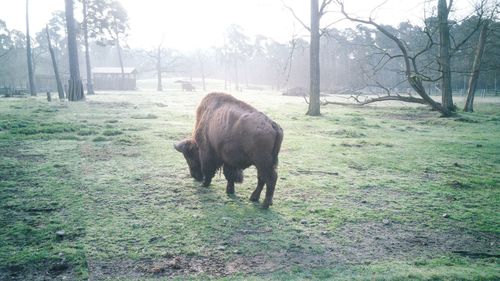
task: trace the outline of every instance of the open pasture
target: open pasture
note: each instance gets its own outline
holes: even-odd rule
[[[226,196],[224,175],[218,173],[208,189],[191,179],[183,156],[173,149],[173,143],[192,134],[196,105],[206,93],[169,90],[161,93],[150,91],[101,93],[76,103],[47,102],[42,98],[0,99],[0,280],[84,279],[95,280],[193,279],[260,280],[340,279],[392,280],[409,279],[498,280],[500,276],[499,258],[500,228],[500,99],[477,99],[476,113],[460,113],[455,117],[443,118],[426,107],[390,104],[362,107],[330,105],[322,109],[322,117],[306,117],[304,100],[299,97],[284,97],[273,91],[245,91],[232,94],[258,108],[282,126],[285,138],[279,156],[278,179],[273,206],[265,211],[248,199],[256,184],[255,169],[245,170],[245,182],[236,186],[235,196]]]

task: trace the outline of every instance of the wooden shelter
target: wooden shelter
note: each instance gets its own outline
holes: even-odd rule
[[[122,72],[120,67],[96,67],[92,69],[94,90],[136,90],[136,76],[137,72],[135,68],[131,67],[124,67],[124,73],[122,77]]]

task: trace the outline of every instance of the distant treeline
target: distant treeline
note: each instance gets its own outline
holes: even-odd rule
[[[287,42],[279,42],[263,36],[249,37],[241,27],[234,25],[227,27],[225,45],[212,46],[196,51],[186,52],[169,48],[168,38],[158,42],[158,47],[153,49],[129,48],[122,42],[124,67],[136,67],[140,78],[157,78],[159,70],[163,77],[182,77],[186,79],[196,79],[207,78],[224,80],[227,88],[231,90],[254,87],[252,85],[268,85],[278,90],[296,87],[308,88],[309,70],[309,42],[302,38],[292,38]],[[340,30],[333,28],[326,30],[321,38],[321,89],[325,92],[337,93],[348,89],[382,91],[378,86],[383,85],[397,91],[411,91],[404,77],[402,61],[392,59],[387,55],[398,56],[399,52],[394,43],[375,29],[361,26]],[[0,87],[21,87],[27,83],[26,55],[26,37],[23,32],[9,29],[6,23],[0,19]],[[439,74],[437,60],[439,45],[434,44],[428,48],[429,38],[438,43],[436,28],[436,18],[428,18],[423,28],[404,21],[397,26],[384,26],[405,42],[411,52],[417,53],[425,49],[416,62],[427,77],[438,79]],[[496,93],[500,91],[500,21],[491,21],[478,84],[479,93]],[[453,90],[457,93],[465,92],[479,35],[478,30],[453,52],[451,62]],[[32,45],[35,77],[40,84],[39,91],[55,88],[55,82],[51,80],[53,74],[45,30],[41,30],[32,37]],[[69,76],[64,12],[55,12],[48,26],[60,71],[63,77]],[[116,46],[112,43],[90,39],[90,56],[93,66],[120,66]],[[460,22],[453,23],[450,30],[454,42],[461,42],[477,27],[478,17],[471,16]],[[79,36],[81,77],[86,78],[83,36]],[[426,82],[430,94],[439,92],[438,83]],[[127,41],[124,35],[122,41]]]

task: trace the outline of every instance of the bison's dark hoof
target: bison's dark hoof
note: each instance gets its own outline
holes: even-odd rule
[[[273,205],[273,203],[272,199],[268,200],[267,198],[263,201],[262,206],[265,209],[269,208],[269,206]]]
[[[211,181],[206,182],[208,181],[203,181],[202,184],[203,187],[209,187],[211,183]]]
[[[231,195],[235,194],[235,192],[234,185],[232,188],[228,187],[226,189],[226,193]]]
[[[250,201],[254,202],[258,202],[259,200],[259,196],[254,196],[253,194],[250,198]]]

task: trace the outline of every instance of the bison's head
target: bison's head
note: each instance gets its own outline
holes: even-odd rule
[[[174,144],[175,149],[183,154],[186,160],[189,167],[191,176],[198,181],[203,181],[203,175],[201,169],[201,163],[199,157],[198,146],[192,139],[187,139]]]

